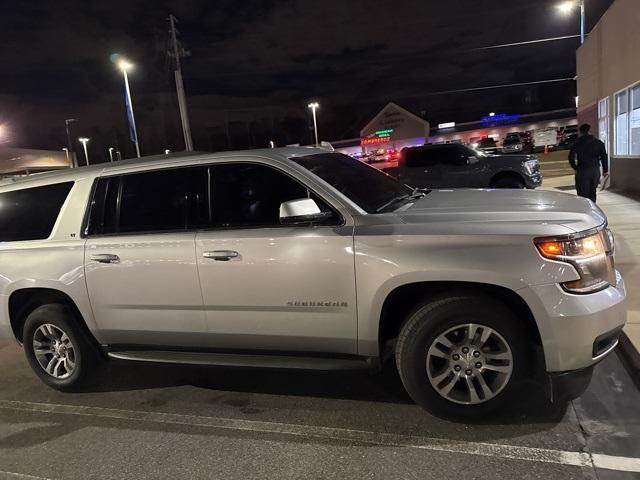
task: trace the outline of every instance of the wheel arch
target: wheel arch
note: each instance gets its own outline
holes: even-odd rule
[[[512,179],[517,180],[522,183],[525,187],[526,183],[524,176],[521,173],[514,170],[503,170],[493,175],[490,180],[489,186],[492,187],[499,181],[505,179]]]
[[[74,320],[87,339],[93,342],[96,347],[100,344],[95,338],[88,327],[85,319],[77,305],[69,295],[63,291],[52,288],[36,287],[16,289],[9,295],[8,302],[8,307],[9,319],[12,331],[16,339],[21,343],[23,336],[23,329],[26,319],[31,312],[40,306],[52,303],[63,304],[70,308],[74,315]]]
[[[388,293],[383,303],[380,313],[378,331],[378,341],[379,351],[385,357],[393,340],[397,337],[409,314],[417,305],[444,293],[459,294],[480,294],[502,302],[515,313],[522,321],[533,341],[538,345],[542,345],[539,329],[531,309],[524,299],[515,291],[507,287],[485,283],[461,281],[426,281],[422,282],[413,282],[398,286]]]

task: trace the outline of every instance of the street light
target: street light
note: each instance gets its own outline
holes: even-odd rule
[[[109,147],[108,150],[111,163],[112,162],[114,161],[113,153],[115,149],[113,148],[115,147]]]
[[[68,163],[70,160],[69,152],[68,148],[64,147],[62,149],[63,152],[64,150],[67,161]]]
[[[131,96],[128,79],[127,71],[133,67],[133,64],[124,59],[120,59],[117,63],[118,68],[122,71],[125,85],[127,115],[129,119],[131,132],[131,138],[135,145],[136,149],[137,157],[141,157],[139,146],[132,101]]]
[[[308,109],[309,107],[312,111],[314,127],[315,143],[317,145],[319,144],[318,137],[317,122],[316,115],[316,111],[319,107],[319,103],[317,102],[313,102],[309,104],[308,105]]]
[[[87,144],[90,140],[90,139],[85,137],[81,137],[77,140],[83,144],[83,147],[85,156],[86,164],[89,165],[89,159],[88,155]]]
[[[558,10],[564,15],[569,15],[577,5],[580,7],[580,13],[581,35],[581,45],[585,40],[585,0],[567,0],[557,5]]]

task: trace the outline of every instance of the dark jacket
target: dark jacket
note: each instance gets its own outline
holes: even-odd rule
[[[599,168],[602,164],[603,174],[608,173],[608,155],[604,143],[590,134],[581,136],[572,147],[569,154],[569,161],[573,170],[583,170]]]

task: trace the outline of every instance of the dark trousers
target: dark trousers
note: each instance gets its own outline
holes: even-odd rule
[[[575,182],[577,193],[579,196],[591,199],[594,202],[596,202],[596,193],[600,178],[600,167],[596,168],[577,169],[575,177]]]

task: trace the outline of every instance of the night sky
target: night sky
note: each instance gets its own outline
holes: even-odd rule
[[[362,126],[389,101],[394,101],[434,123],[472,121],[489,112],[524,113],[570,107],[574,104],[575,82],[457,94],[433,95],[440,91],[574,76],[577,39],[494,50],[474,50],[484,46],[579,33],[579,14],[563,17],[555,7],[559,0],[451,0],[447,1],[309,0],[48,1],[17,0],[2,2],[0,65],[0,120],[7,135],[0,144],[20,147],[58,149],[66,145],[64,118],[79,118],[72,135],[91,137],[91,159],[107,159],[107,146],[118,146],[126,157],[135,154],[126,134],[122,75],[108,59],[113,52],[125,55],[137,66],[129,75],[142,152],[148,154],[184,149],[170,61],[166,57],[169,12],[180,18],[181,40],[192,55],[182,61],[195,148],[215,151],[267,146],[270,138],[280,145],[311,141],[309,99],[317,99],[320,137],[329,140],[357,137]],[[613,0],[587,0],[587,32],[591,29]]]

